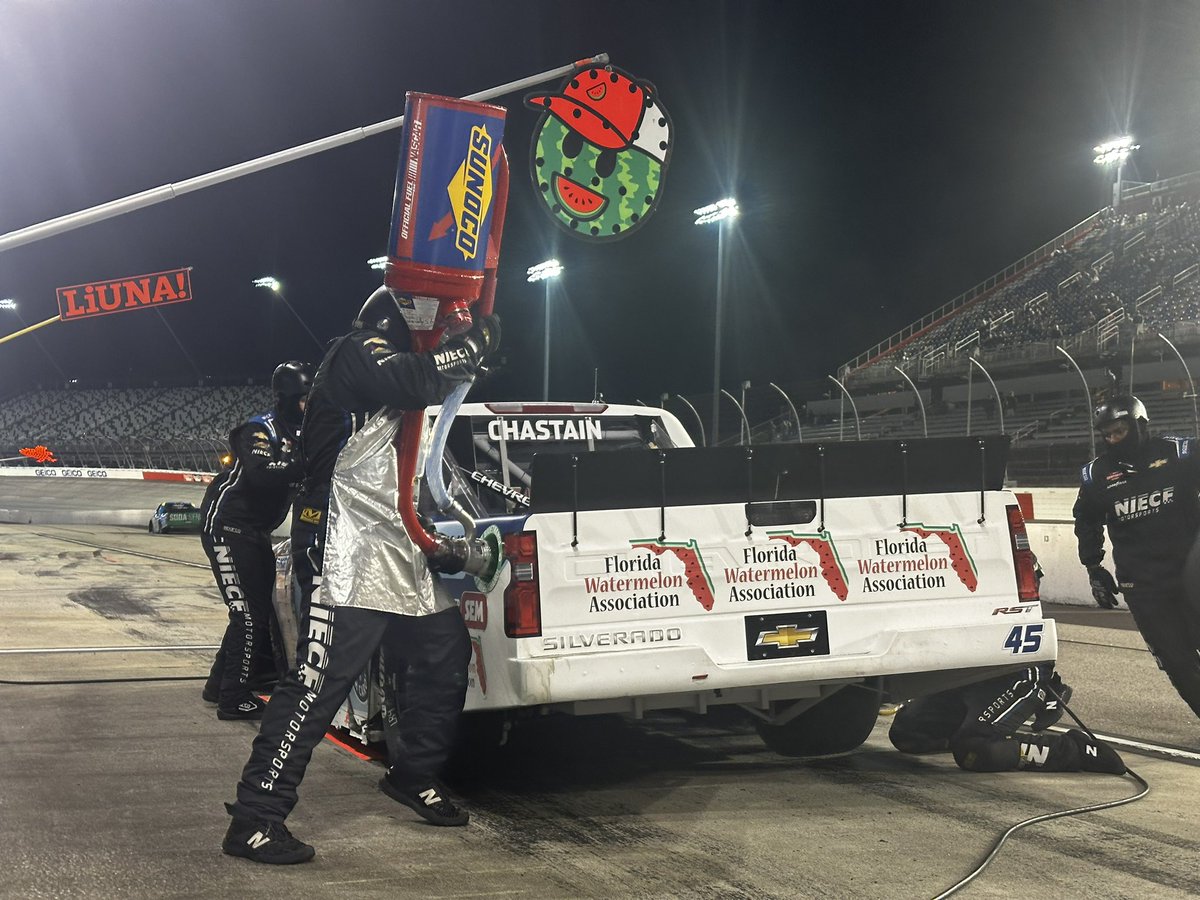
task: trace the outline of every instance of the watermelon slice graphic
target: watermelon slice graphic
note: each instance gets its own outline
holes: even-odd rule
[[[807,545],[817,552],[823,578],[840,601],[845,601],[848,595],[848,586],[846,576],[831,536],[826,530],[817,534],[803,535],[793,532],[769,533],[769,539],[782,540],[794,546]]]
[[[711,579],[708,574],[696,541],[692,539],[685,543],[665,543],[651,539],[631,541],[631,546],[636,549],[647,549],[656,554],[671,553],[684,564],[686,582],[696,599],[706,611],[711,611],[715,602]]]
[[[576,218],[582,220],[587,220],[600,216],[609,202],[607,197],[588,188],[557,172],[553,178],[554,192],[561,206]]]

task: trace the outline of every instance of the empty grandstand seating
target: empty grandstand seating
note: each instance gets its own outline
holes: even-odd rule
[[[30,391],[0,403],[0,434],[7,437],[1,454],[6,457],[19,456],[19,448],[42,444],[50,447],[65,464],[83,466],[161,467],[210,470],[218,467],[217,456],[226,449],[229,431],[249,416],[270,409],[271,395],[265,386],[243,385],[206,387],[72,388]]]

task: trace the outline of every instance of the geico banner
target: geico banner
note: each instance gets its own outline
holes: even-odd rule
[[[148,307],[154,307],[191,300],[190,267],[116,279],[112,279],[58,288],[57,295],[61,320],[66,321]]]
[[[87,479],[117,479],[207,484],[212,481],[213,475],[206,473],[174,471],[97,468],[45,467],[0,467],[0,476],[64,479],[68,478]]]

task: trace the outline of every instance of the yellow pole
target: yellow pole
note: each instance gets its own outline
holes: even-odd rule
[[[32,325],[3,337],[0,337],[0,344],[1,344],[60,320],[59,316],[54,316],[34,325]]]

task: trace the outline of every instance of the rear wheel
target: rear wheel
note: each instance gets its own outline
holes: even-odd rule
[[[878,682],[873,680],[862,684],[852,684],[844,687],[784,724],[778,725],[760,721],[756,723],[756,729],[766,745],[772,750],[783,755],[798,757],[832,756],[848,753],[859,747],[869,736],[877,720],[881,701],[881,691]]]

